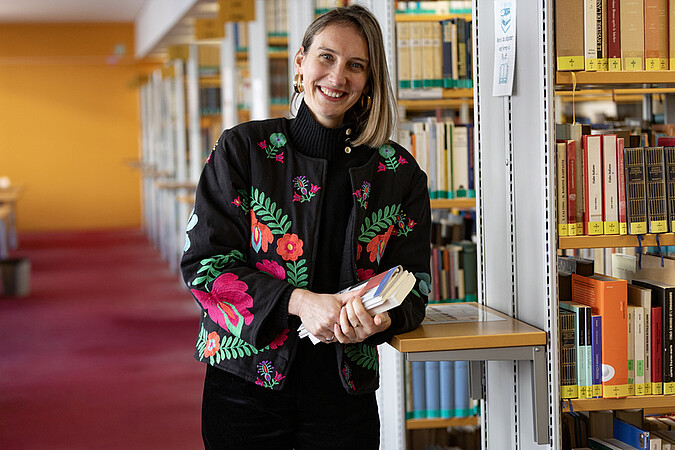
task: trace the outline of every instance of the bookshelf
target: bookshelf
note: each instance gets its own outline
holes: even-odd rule
[[[638,238],[634,235],[601,235],[597,236],[575,236],[559,237],[558,249],[595,248],[633,247],[638,247]],[[662,246],[675,245],[675,233],[664,233],[659,235],[659,241]],[[642,242],[642,246],[657,246],[656,234],[645,234]]]
[[[581,71],[575,72],[561,71],[557,71],[555,82],[558,85],[572,85],[576,77],[576,86],[591,85],[629,85],[634,84],[649,87],[649,85],[672,84],[674,75],[673,71],[633,71],[611,72],[591,72]]]
[[[457,198],[453,199],[431,199],[431,209],[462,209],[475,208],[476,204],[476,198]]]

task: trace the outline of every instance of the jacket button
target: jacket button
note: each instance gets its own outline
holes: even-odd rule
[[[352,131],[349,127],[345,132],[347,136],[351,135]]]
[[[351,154],[351,149],[352,151],[351,147],[347,146],[346,148],[345,146],[345,153],[349,154],[350,152]]]

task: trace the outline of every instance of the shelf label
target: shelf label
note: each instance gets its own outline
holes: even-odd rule
[[[218,18],[224,23],[227,22],[234,22],[255,21],[255,1],[231,0],[218,0],[219,8]]]
[[[494,13],[495,36],[493,96],[512,96],[513,80],[515,67],[516,47],[516,0],[499,0],[494,3],[495,8]]]

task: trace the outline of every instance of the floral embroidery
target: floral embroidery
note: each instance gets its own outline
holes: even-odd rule
[[[372,277],[374,275],[374,271],[371,269],[357,269],[357,277],[359,281],[363,281],[368,279]]]
[[[357,255],[356,259],[359,260],[362,252],[362,248],[361,244],[357,244]]]
[[[246,293],[248,286],[235,275],[231,273],[224,273],[216,278],[214,282],[212,291],[209,293],[194,289],[190,290],[205,311],[206,310],[211,319],[221,327],[238,337],[240,336],[244,325],[249,325],[253,319],[253,315],[249,310],[253,305],[253,301],[250,295]]]
[[[188,251],[191,246],[191,242],[189,238],[188,233],[190,231],[197,225],[198,221],[198,217],[195,213],[195,211],[193,207],[186,228],[185,242],[184,247],[184,252]]]
[[[253,210],[250,211],[251,219],[251,247],[258,253],[262,247],[263,252],[267,252],[268,248],[268,244],[272,243],[274,239],[273,235],[268,226],[258,221]]]
[[[274,159],[278,162],[283,163],[283,159],[284,153],[279,151],[285,146],[287,141],[286,137],[281,133],[273,133],[270,137],[270,142],[268,146],[266,139],[258,143],[259,147],[266,152],[266,157],[269,159]]]
[[[393,231],[394,225],[391,225],[384,234],[377,235],[369,242],[367,246],[367,250],[369,253],[369,258],[371,262],[377,261],[379,263],[383,254],[389,239]]]
[[[277,262],[269,260],[264,260],[261,262],[256,263],[256,268],[261,271],[265,272],[277,279],[281,280],[285,279],[286,275],[285,270]]]
[[[385,230],[396,222],[396,218],[399,214],[400,210],[400,205],[391,205],[372,213],[371,217],[366,217],[360,229],[359,242],[369,243],[381,231]]]
[[[217,353],[220,348],[220,337],[215,331],[208,334],[207,342],[203,352],[204,357],[212,357]]]
[[[406,215],[401,212],[396,218],[397,229],[395,230],[393,234],[399,236],[403,236],[407,237],[408,234],[413,228],[416,224],[416,222],[409,218],[406,222]]]
[[[276,203],[271,201],[269,197],[266,197],[265,194],[257,189],[252,189],[251,202],[251,208],[258,216],[262,220],[266,222],[271,232],[275,235],[281,235],[286,234],[291,225],[287,215],[283,215],[281,209],[277,209]]]
[[[363,343],[359,343],[357,344],[349,344],[345,346],[345,355],[359,366],[368,369],[373,370],[377,372],[379,367],[377,348]]]
[[[385,144],[380,146],[378,150],[379,154],[385,159],[385,163],[380,162],[378,166],[378,172],[389,170],[393,170],[394,172],[403,164],[407,164],[407,161],[401,156],[397,159],[395,150],[390,144]]]
[[[415,277],[419,280],[418,287],[419,285],[419,292],[415,289],[412,290],[412,293],[418,297],[421,297],[421,295],[428,296],[431,291],[431,275],[427,273],[415,273]]]
[[[238,189],[237,193],[241,194],[235,198],[231,203],[237,207],[240,207],[244,213],[248,213],[249,209],[249,199],[247,193],[247,191],[242,189]]]
[[[286,377],[276,371],[274,367],[270,361],[262,361],[257,365],[257,369],[258,373],[263,379],[257,378],[255,383],[260,386],[272,389],[275,386],[280,383],[280,381]],[[274,370],[275,375],[273,376],[271,375]]]
[[[196,277],[189,285],[196,287],[201,284],[204,284],[203,288],[208,292],[210,290],[208,286],[214,280],[222,273],[226,265],[234,261],[246,262],[246,259],[242,253],[237,250],[233,250],[228,255],[219,255],[202,260],[200,263],[202,267],[197,271],[198,275],[200,273],[206,272],[206,274]]]
[[[241,196],[236,197],[231,203],[238,207],[242,205]]]
[[[277,252],[284,260],[289,261],[296,261],[303,253],[303,241],[295,234],[286,234],[277,241]]]
[[[304,259],[293,261],[289,261],[287,264],[287,270],[288,282],[293,285],[300,288],[304,288],[308,286],[308,282],[307,267],[305,266],[306,260]]]
[[[305,202],[309,202],[316,194],[320,188],[319,186],[309,183],[305,176],[299,176],[293,179],[293,183],[295,190],[292,201],[295,202],[297,201],[302,203]]]
[[[228,360],[252,356],[270,349],[276,349],[283,346],[288,337],[289,329],[286,329],[279,334],[272,343],[262,349],[257,349],[237,336],[232,335],[222,338],[215,332],[208,333],[202,324],[198,338],[196,347],[201,359],[208,358],[211,365],[218,364],[223,360],[228,359]]]
[[[368,181],[364,181],[361,188],[353,193],[360,205],[365,209],[367,208],[368,200],[370,193],[371,189],[371,185]]]
[[[353,380],[351,378],[351,374],[352,376],[351,370],[348,364],[343,362],[343,366],[341,372],[347,384],[353,391],[356,390]]]

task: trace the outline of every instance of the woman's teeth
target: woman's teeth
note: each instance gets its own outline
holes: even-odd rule
[[[340,92],[327,90],[325,88],[321,87],[321,92],[326,95],[334,98],[338,98],[344,95],[345,94]]]

